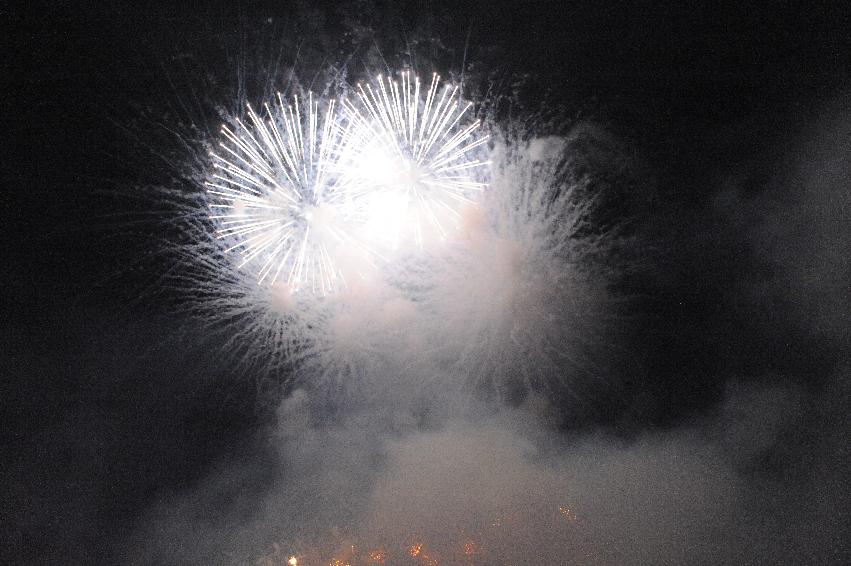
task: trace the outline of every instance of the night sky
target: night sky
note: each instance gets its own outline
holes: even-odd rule
[[[608,482],[616,510],[664,498],[667,482],[689,496],[662,504],[652,525],[609,520],[605,501],[587,512],[591,563],[849,563],[848,413],[851,339],[851,11],[832,3],[778,8],[692,8],[678,2],[357,2],[334,8],[303,2],[214,2],[188,9],[166,2],[58,3],[0,8],[2,57],[2,283],[2,539],[0,561],[11,564],[254,563],[287,533],[256,513],[292,496],[306,506],[339,488],[359,495],[342,504],[341,522],[396,483],[387,479],[426,432],[449,461],[466,438],[498,439],[512,455],[515,437],[552,449],[543,460]],[[508,413],[493,421],[435,416],[419,419],[357,420],[364,407],[331,394],[303,409],[286,369],[245,368],[221,336],[179,313],[188,298],[166,284],[176,270],[162,242],[181,242],[177,208],[159,197],[160,189],[197,190],[188,173],[222,114],[295,75],[305,84],[322,84],[331,69],[354,80],[383,62],[394,68],[413,58],[422,69],[458,78],[463,68],[471,97],[493,101],[494,119],[528,124],[529,136],[566,136],[581,124],[591,138],[577,137],[574,149],[592,178],[610,194],[596,222],[625,224],[632,247],[605,259],[607,265],[629,265],[610,286],[628,299],[618,310],[620,323],[587,348],[599,374],[537,411],[533,391],[516,391],[497,404]],[[297,477],[311,466],[285,456],[303,441],[318,453],[340,446],[341,476],[307,483]],[[441,471],[398,474],[440,493]],[[515,470],[522,486],[551,468],[537,464]],[[527,564],[554,563],[549,553],[532,545]],[[252,541],[233,543],[220,533],[257,531]],[[317,530],[333,528],[321,510],[311,517]],[[334,429],[333,441],[316,440],[314,432]],[[445,490],[464,490],[463,483],[446,480]],[[392,429],[392,443],[371,442]],[[306,410],[312,424],[292,424]],[[509,415],[528,415],[521,427]],[[617,475],[634,464],[634,477]]]

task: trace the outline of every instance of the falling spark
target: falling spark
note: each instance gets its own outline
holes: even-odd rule
[[[248,124],[237,118],[235,130],[223,125],[220,153],[213,152],[214,172],[205,184],[210,198],[210,217],[217,225],[217,237],[230,243],[229,251],[240,254],[239,267],[255,265],[258,282],[272,285],[281,280],[293,293],[304,290],[316,295],[326,295],[345,286],[345,277],[338,263],[340,254],[370,256],[351,234],[351,224],[356,221],[364,190],[347,173],[347,147],[344,141],[350,138],[338,119],[334,100],[322,105],[311,94],[300,102],[297,96],[288,105],[279,92],[273,105],[264,104],[264,113],[259,114],[249,105],[247,109]]]
[[[422,88],[419,77],[402,72],[400,82],[379,75],[373,83],[358,85],[356,101],[344,101],[351,127],[350,135],[359,147],[358,174],[374,188],[368,229],[372,237],[395,248],[410,237],[421,248],[427,235],[445,239],[451,227],[459,225],[461,208],[475,205],[475,196],[486,188],[486,184],[480,181],[481,171],[488,162],[479,158],[480,150],[488,141],[488,135],[476,136],[482,124],[480,120],[468,121],[472,103],[462,102],[458,86],[446,84],[441,88],[440,76],[434,74],[427,89]]]

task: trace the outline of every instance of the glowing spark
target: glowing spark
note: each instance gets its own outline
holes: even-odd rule
[[[294,556],[290,556],[287,562],[289,566],[297,566],[298,564],[298,559]]]
[[[261,117],[249,104],[247,125],[237,118],[237,128],[222,127],[221,153],[212,153],[215,171],[205,184],[211,200],[209,217],[218,225],[217,237],[233,244],[226,250],[241,253],[240,269],[249,264],[258,266],[257,275],[259,283],[273,284],[280,279],[294,292],[304,289],[315,294],[324,295],[345,286],[345,279],[336,259],[340,251],[349,255],[365,251],[350,234],[349,225],[357,217],[364,189],[347,175],[345,139],[350,139],[338,122],[334,100],[321,108],[311,93],[302,103],[296,96],[289,105],[278,93],[276,103],[264,105],[265,111]]]
[[[469,557],[479,552],[479,548],[475,541],[471,540],[465,542],[463,546],[463,550],[465,555]]]
[[[413,543],[415,544],[410,545],[408,549],[408,553],[409,553],[411,557],[417,557],[420,553],[422,549],[422,544],[418,543]]]
[[[567,521],[571,523],[576,522],[577,518],[574,512],[570,509],[562,506],[563,507],[559,507],[559,512]]]
[[[474,204],[474,196],[487,186],[474,175],[488,163],[476,157],[478,151],[488,140],[488,136],[475,137],[481,120],[468,121],[464,119],[473,104],[461,101],[458,87],[447,84],[441,89],[439,76],[434,74],[428,89],[422,89],[419,78],[403,71],[400,82],[379,76],[373,84],[358,85],[357,95],[359,104],[344,100],[352,128],[351,134],[359,146],[359,173],[365,182],[376,188],[371,205],[372,215],[367,229],[379,240],[385,240],[396,248],[404,232],[410,231],[416,244],[422,247],[424,235],[433,234],[442,239],[446,237],[450,226],[457,226],[460,220],[460,208]]]

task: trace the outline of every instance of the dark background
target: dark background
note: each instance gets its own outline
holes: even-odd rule
[[[159,299],[157,284],[164,263],[151,257],[164,228],[145,214],[156,207],[139,192],[145,186],[175,184],[183,147],[159,137],[160,124],[214,121],[216,101],[244,83],[250,91],[255,54],[263,66],[274,57],[276,41],[303,46],[300,75],[323,63],[321,53],[347,57],[355,74],[378,49],[386,56],[419,37],[419,49],[452,70],[468,64],[471,75],[505,93],[516,89],[519,112],[541,107],[566,121],[589,118],[623,139],[641,161],[650,190],[640,203],[653,209],[644,227],[658,238],[651,265],[632,283],[645,298],[638,308],[642,331],[628,346],[644,353],[636,376],[643,399],[624,421],[622,406],[600,397],[588,401],[597,408],[571,427],[607,426],[626,437],[646,428],[674,427],[716,407],[729,378],[794,384],[818,391],[847,353],[848,325],[836,317],[800,316],[809,299],[782,292],[770,297],[742,292],[762,281],[782,290],[785,265],[766,255],[750,232],[762,202],[779,202],[784,215],[794,217],[797,210],[783,199],[797,182],[792,161],[802,159],[796,147],[826,125],[845,123],[851,64],[851,15],[836,2],[795,6],[691,8],[679,2],[410,3],[357,2],[345,7],[315,7],[308,3],[214,3],[179,9],[167,3],[56,3],[2,8],[2,212],[2,471],[3,561],[113,563],[113,543],[131,531],[138,516],[161,493],[192,484],[215,460],[257,450],[254,432],[272,420],[273,413],[251,380],[234,380],[212,347],[198,348],[181,321],[168,316],[172,298]],[[833,313],[848,309],[847,270],[823,280],[833,288],[821,305]],[[760,464],[773,472],[803,465],[782,460]],[[791,240],[819,246],[804,227]],[[836,260],[848,240],[839,239],[825,261]],[[835,134],[848,143],[848,131]]]

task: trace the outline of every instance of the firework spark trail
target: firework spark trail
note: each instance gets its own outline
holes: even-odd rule
[[[370,206],[373,213],[370,229],[372,238],[396,248],[411,238],[420,249],[429,236],[446,239],[451,226],[457,226],[460,219],[459,209],[472,205],[487,184],[479,180],[489,161],[480,158],[481,151],[488,141],[488,136],[476,136],[482,125],[481,120],[466,120],[473,103],[461,101],[458,87],[450,84],[441,85],[440,77],[435,73],[424,93],[419,78],[402,71],[400,82],[379,75],[374,83],[358,84],[356,100],[344,102],[353,137],[360,147],[358,173],[366,183],[375,188]]]

